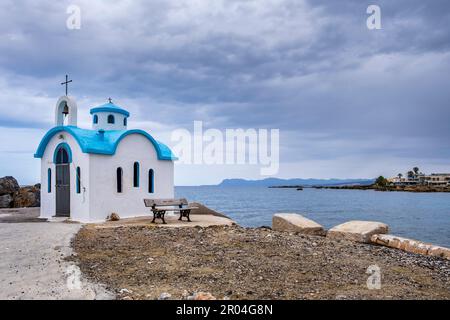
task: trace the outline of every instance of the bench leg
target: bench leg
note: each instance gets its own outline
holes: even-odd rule
[[[165,211],[153,211],[153,219],[151,223],[156,223],[155,220],[157,218],[162,219],[163,224],[168,224],[165,221]]]
[[[180,210],[180,216],[178,220],[181,221],[182,221],[182,217],[187,217],[187,221],[190,222],[191,222],[189,215],[190,215],[190,209],[185,209],[187,210]]]

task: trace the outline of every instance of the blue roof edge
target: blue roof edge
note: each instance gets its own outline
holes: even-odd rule
[[[90,109],[90,113],[91,115],[98,112],[104,112],[117,113],[125,115],[127,117],[131,116],[129,115],[131,114],[127,111],[119,108],[113,107],[103,106],[99,106],[101,107],[97,107]]]
[[[86,130],[71,126],[58,126],[49,130],[42,139],[34,156],[36,158],[42,158],[48,143],[53,136],[60,132],[67,132],[72,135],[79,145],[83,153],[95,154],[114,155],[118,145],[122,139],[131,134],[140,134],[146,137],[153,145],[157,153],[158,160],[167,160],[174,161],[178,159],[172,152],[168,146],[156,140],[147,132],[139,129],[135,129],[124,131],[106,150],[105,147],[94,148],[84,144],[75,130]],[[97,132],[93,130],[88,130],[88,131]]]

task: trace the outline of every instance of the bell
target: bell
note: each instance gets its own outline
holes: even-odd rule
[[[66,101],[62,112],[64,116],[67,116],[69,113],[69,109],[67,103]]]

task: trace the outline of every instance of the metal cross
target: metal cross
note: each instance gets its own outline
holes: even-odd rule
[[[68,94],[68,83],[71,83],[72,81],[73,80],[68,80],[68,75],[66,75],[66,81],[61,83],[61,85],[65,85],[65,91],[67,97]]]
[[[108,98],[109,103],[112,103],[112,99],[110,98]]]

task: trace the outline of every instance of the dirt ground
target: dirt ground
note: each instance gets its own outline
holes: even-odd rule
[[[93,281],[104,284],[121,299],[157,299],[163,293],[169,293],[172,299],[182,299],[194,292],[209,292],[219,299],[450,299],[450,261],[438,258],[415,255],[384,247],[332,240],[321,237],[307,236],[276,232],[265,228],[249,229],[236,226],[227,226],[183,228],[162,228],[151,226],[123,226],[116,228],[97,229],[92,226],[85,226],[72,241],[75,254],[72,258],[80,267],[84,275]],[[376,265],[381,269],[381,289],[369,290],[367,286],[368,277],[367,268]]]

